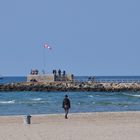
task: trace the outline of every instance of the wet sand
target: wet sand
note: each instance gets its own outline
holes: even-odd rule
[[[31,119],[31,124],[29,125],[25,124],[24,121],[24,116],[1,116],[0,119],[0,140],[139,140],[140,138],[140,112],[106,112],[102,113],[83,113],[69,114],[68,119],[64,119],[64,114],[48,115],[33,115]]]

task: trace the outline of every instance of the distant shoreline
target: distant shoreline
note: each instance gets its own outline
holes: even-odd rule
[[[68,115],[71,116],[79,116],[83,115],[88,116],[94,115],[107,114],[119,114],[117,113],[124,114],[129,114],[138,113],[140,116],[140,111],[105,111],[101,112],[79,112],[71,113],[70,111]],[[64,113],[46,113],[44,114],[29,114],[33,117],[59,117],[57,116],[62,117],[64,116]],[[24,115],[0,115],[0,119],[3,118],[23,118],[27,115],[26,114]]]
[[[73,92],[77,91],[81,92],[88,91],[96,91],[113,92],[130,91],[140,91],[140,83],[111,83],[106,82],[102,83],[94,82],[88,81],[90,82],[47,82],[49,83],[41,82],[24,82],[12,83],[0,84],[0,91],[46,91],[50,92],[52,91],[56,92],[61,91],[67,92],[68,91],[73,91]]]

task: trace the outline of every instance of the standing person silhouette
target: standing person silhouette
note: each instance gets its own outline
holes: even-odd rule
[[[67,94],[66,96],[65,94],[65,98],[64,96],[62,107],[64,108],[65,112],[65,119],[69,118],[67,117],[69,110],[71,106],[70,101]]]

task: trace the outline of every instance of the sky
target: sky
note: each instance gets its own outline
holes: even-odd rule
[[[0,0],[0,74],[4,76],[25,76],[29,74],[31,69],[38,69],[40,72],[44,69],[47,73],[51,73],[53,69],[59,69],[64,70],[68,73],[73,73],[74,75],[85,76],[91,75],[100,76],[140,76],[140,4],[140,0],[11,0]],[[43,47],[46,42],[52,49],[50,50]]]

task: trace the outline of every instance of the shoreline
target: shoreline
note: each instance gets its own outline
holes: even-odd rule
[[[68,118],[67,120],[71,121],[72,120],[76,118],[80,120],[83,119],[88,119],[86,118],[91,119],[96,118],[98,120],[100,118],[104,119],[103,120],[111,117],[111,121],[113,116],[115,118],[113,119],[120,117],[126,117],[126,118],[131,116],[131,119],[137,115],[140,117],[140,111],[123,111],[121,112],[93,112],[77,113],[70,113],[68,114]],[[60,113],[62,114],[34,114],[30,114],[31,116],[31,125],[36,124],[36,122],[40,123],[43,123],[43,120],[47,121],[54,120],[52,121],[60,119],[61,120],[66,120],[64,117],[64,113]],[[23,124],[24,124],[25,117],[28,115],[9,115],[11,116],[6,115],[4,116],[0,116],[0,124],[2,123],[6,123],[6,124],[11,123],[20,124],[18,123]],[[39,121],[40,119],[40,122]]]
[[[115,114],[119,113],[123,114],[128,113],[139,113],[140,115],[140,111],[105,111],[103,112],[84,112],[72,113],[68,112],[70,113],[68,115],[72,116],[87,115],[92,115],[95,114],[93,115],[100,114]],[[51,114],[53,113],[49,114],[30,114],[31,116],[38,117],[39,116],[44,117],[59,116],[64,116],[64,113],[57,113]],[[27,115],[0,115],[0,119],[2,117],[23,117]]]

